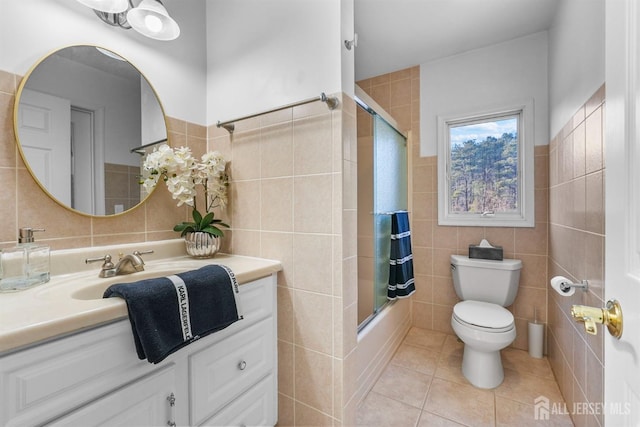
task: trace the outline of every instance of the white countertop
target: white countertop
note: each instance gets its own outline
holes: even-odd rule
[[[183,242],[179,239],[165,241],[58,251],[51,251],[52,273],[50,282],[23,291],[0,293],[0,354],[56,337],[127,317],[126,303],[120,298],[101,299],[103,290],[111,284],[135,281],[152,277],[158,277],[198,268],[208,264],[224,264],[234,272],[239,285],[276,273],[282,269],[281,263],[277,261],[227,254],[218,254],[208,259],[195,259],[185,255]],[[84,259],[111,253],[115,261],[119,252],[127,254],[137,250],[142,250],[153,249],[156,253],[142,256],[145,260],[145,271],[106,279],[98,277],[101,263],[84,266]]]

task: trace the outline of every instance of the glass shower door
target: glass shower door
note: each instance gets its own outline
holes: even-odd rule
[[[382,118],[374,113],[373,118],[373,219],[374,265],[374,305],[373,314],[377,313],[387,302],[387,289],[389,274],[391,223],[391,213],[400,210],[407,210],[408,204],[407,163],[407,147],[406,138]]]

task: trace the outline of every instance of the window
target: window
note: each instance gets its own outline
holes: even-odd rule
[[[438,153],[439,171],[439,225],[531,227],[535,226],[533,203],[534,196],[533,167],[532,106],[524,105],[519,107],[466,116],[439,117],[439,149]]]

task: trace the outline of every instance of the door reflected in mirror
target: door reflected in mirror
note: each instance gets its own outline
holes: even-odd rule
[[[165,118],[161,104],[149,82],[133,65],[116,53],[106,49],[83,45],[67,47],[53,53],[38,62],[24,78],[17,93],[14,123],[20,153],[31,174],[45,191],[60,204],[84,214],[100,216],[117,214],[136,207],[148,196],[139,182],[140,170],[145,155],[152,150],[155,144],[165,142],[167,138]]]

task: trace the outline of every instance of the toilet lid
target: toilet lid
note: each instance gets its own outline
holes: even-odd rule
[[[496,304],[477,301],[463,301],[456,304],[453,310],[456,317],[463,322],[484,328],[497,329],[509,328],[513,324],[514,320],[513,314],[503,307]]]

